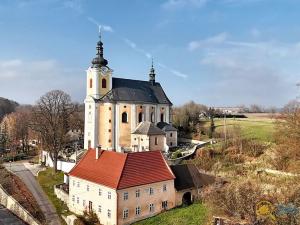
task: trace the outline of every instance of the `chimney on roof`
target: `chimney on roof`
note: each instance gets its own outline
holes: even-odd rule
[[[101,145],[100,145],[96,147],[96,160],[98,160],[100,156],[101,152]]]

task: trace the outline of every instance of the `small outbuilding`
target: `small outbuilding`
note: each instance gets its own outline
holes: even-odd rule
[[[211,175],[205,174],[200,172],[195,165],[191,164],[183,164],[181,165],[175,165],[171,166],[171,169],[176,178],[175,179],[175,184],[176,196],[175,198],[176,206],[179,206],[183,204],[185,205],[189,205],[195,201],[193,200],[199,199],[200,195],[202,189],[207,186],[215,183],[215,177]]]
[[[166,133],[160,129],[152,123],[147,121],[145,121],[140,123],[134,131],[131,136],[131,143],[133,152],[152,151],[158,150],[160,151],[164,151],[167,149],[166,142]]]
[[[158,129],[159,128],[166,133],[166,142],[167,144],[170,148],[175,147],[178,145],[177,134],[177,129],[170,124],[165,122],[161,122],[157,123],[157,125]]]

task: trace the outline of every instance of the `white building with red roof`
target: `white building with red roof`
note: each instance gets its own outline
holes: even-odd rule
[[[94,211],[100,220],[101,224],[112,225],[130,224],[136,221],[150,217],[167,209],[175,207],[175,192],[174,181],[175,177],[160,151],[155,151],[132,153],[120,153],[112,151],[95,150],[90,149],[75,167],[69,172],[69,209],[75,213],[81,214],[85,211]]]

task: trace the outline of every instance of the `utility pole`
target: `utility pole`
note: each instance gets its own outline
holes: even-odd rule
[[[226,122],[226,112],[224,112],[224,135],[225,143],[225,147],[227,147],[227,135]]]

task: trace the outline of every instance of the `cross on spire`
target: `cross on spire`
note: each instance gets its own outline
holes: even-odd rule
[[[96,56],[92,61],[92,67],[97,68],[99,68],[103,66],[107,66],[108,63],[106,59],[104,59],[103,54],[103,44],[101,40],[102,38],[101,25],[98,26],[99,30],[98,28],[99,36],[99,41],[97,43],[96,49],[97,51]]]

